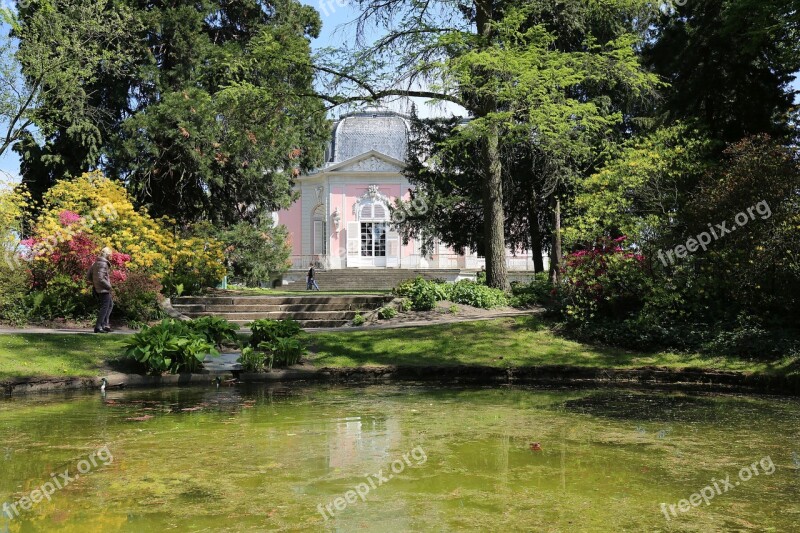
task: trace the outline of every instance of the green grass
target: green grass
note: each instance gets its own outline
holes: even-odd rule
[[[315,367],[350,367],[384,365],[478,365],[502,367],[514,367],[548,365],[568,365],[593,368],[631,368],[655,366],[673,368],[696,368],[786,375],[800,373],[800,359],[785,358],[774,363],[741,359],[665,352],[657,353],[641,353],[615,348],[591,346],[561,338],[554,334],[540,318],[522,317],[409,328],[347,331],[324,333],[304,334],[310,345],[310,359]],[[128,337],[123,335],[56,334],[0,334],[0,381],[20,377],[81,377],[102,375],[111,367],[124,371],[123,344]]]
[[[115,363],[123,356],[122,344],[129,337],[121,335],[68,334],[9,334],[0,336],[0,382],[11,378],[30,377],[81,377],[98,376],[109,363]]]
[[[570,365],[595,368],[629,368],[653,366],[676,368],[697,368],[746,372],[781,373],[797,372],[799,360],[787,359],[774,363],[768,363],[731,358],[702,356],[698,354],[658,353],[638,353],[622,349],[591,346],[561,338],[552,333],[542,321],[535,317],[520,317],[486,321],[397,329],[327,333],[319,333],[310,336],[313,364],[318,367],[352,367],[372,365],[480,365],[503,367],[515,367],[545,365]]]

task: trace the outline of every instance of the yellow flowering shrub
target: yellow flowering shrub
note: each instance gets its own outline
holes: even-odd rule
[[[59,182],[43,196],[43,209],[36,225],[36,237],[42,240],[68,241],[79,232],[89,233],[102,246],[108,246],[117,252],[130,255],[129,269],[147,271],[157,276],[169,290],[180,283],[187,293],[218,284],[226,274],[222,243],[212,238],[181,238],[170,228],[175,222],[168,219],[153,219],[143,210],[136,210],[130,196],[122,185],[105,177],[99,172],[90,172],[76,179]]]
[[[0,181],[0,238],[2,242],[0,248],[0,308],[0,321],[18,324],[25,322],[25,311],[24,298],[26,293],[28,281],[27,271],[22,267],[23,261],[19,256],[20,242],[24,210],[30,198],[28,192],[22,187]]]
[[[147,270],[161,276],[170,270],[171,263],[170,258],[177,245],[174,236],[167,228],[168,220],[154,220],[146,212],[136,210],[128,193],[122,185],[106,178],[99,172],[90,172],[76,179],[61,181],[46,192],[43,198],[43,209],[35,228],[38,238],[54,237],[60,240],[70,240],[72,234],[80,230],[93,235],[103,245],[131,256],[129,268]],[[61,214],[66,211],[75,213],[82,218],[80,223],[65,227],[61,220]]]
[[[216,240],[205,238],[192,237],[180,240],[179,245],[173,256],[173,267],[171,272],[164,282],[165,287],[169,293],[181,292],[186,294],[195,293],[205,287],[217,285],[226,275],[227,271],[224,263],[225,259],[221,244]],[[182,287],[182,291],[177,290],[178,285]]]
[[[3,250],[13,253],[17,248],[19,244],[24,212],[30,200],[30,195],[24,186],[18,186],[14,184],[0,181],[0,231],[2,231],[2,245]]]

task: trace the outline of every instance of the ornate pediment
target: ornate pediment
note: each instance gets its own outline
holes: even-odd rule
[[[353,205],[353,214],[355,215],[358,211],[359,207],[367,203],[374,203],[376,202],[381,203],[388,207],[393,203],[390,198],[379,191],[379,185],[374,185],[369,185],[367,191],[361,196],[357,200]]]
[[[347,165],[335,170],[339,172],[400,172],[403,170],[402,166],[397,165],[376,156],[371,156],[349,165]]]

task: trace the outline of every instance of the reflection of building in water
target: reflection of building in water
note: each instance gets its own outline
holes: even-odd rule
[[[389,419],[382,417],[348,417],[337,421],[335,430],[329,436],[329,467],[334,468],[343,468],[368,465],[371,460],[381,465],[393,458],[391,454],[396,453],[402,436],[400,422],[395,419]]]

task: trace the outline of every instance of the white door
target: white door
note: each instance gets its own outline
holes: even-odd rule
[[[361,265],[367,267],[376,267],[381,268],[387,266],[387,238],[388,224],[384,222],[360,222],[360,245]]]
[[[388,231],[386,239],[386,266],[389,268],[398,268],[400,265],[400,235],[395,231]]]
[[[314,246],[313,254],[319,256],[324,256],[327,252],[326,225],[324,221],[315,220],[313,227],[313,248]]]
[[[357,222],[348,222],[346,239],[347,245],[347,253],[346,266],[349,268],[357,267],[361,266],[361,250],[360,245],[361,241],[360,228],[360,224]]]

